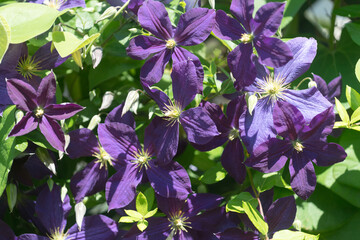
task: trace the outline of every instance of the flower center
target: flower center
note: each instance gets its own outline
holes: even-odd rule
[[[37,118],[41,118],[44,114],[44,109],[38,106],[35,110],[35,115]]]
[[[249,34],[245,33],[241,35],[240,41],[245,44],[252,42],[253,38],[254,38],[253,34]]]
[[[185,228],[191,228],[190,223],[185,221],[189,218],[183,216],[184,214],[180,211],[178,211],[178,212],[171,216],[168,219],[170,222],[169,226],[173,232],[177,233],[183,231],[187,232],[187,229]]]
[[[174,39],[170,39],[166,41],[166,48],[169,49],[173,49],[176,45],[176,41]]]
[[[294,141],[292,143],[294,148],[298,153],[303,151],[304,147],[305,148],[301,143],[299,140]]]
[[[108,164],[112,166],[113,166],[112,160],[114,159],[99,145],[99,153],[95,153],[92,155],[98,159],[96,162],[96,163],[100,163],[100,170],[104,165],[106,170],[108,169]]]
[[[35,62],[32,58],[28,56],[28,57],[20,59],[16,68],[17,71],[24,77],[28,80],[30,80],[34,75],[37,76],[39,75],[40,69],[39,62]]]
[[[289,88],[289,85],[285,84],[284,85],[285,79],[278,75],[277,77],[273,77],[269,75],[263,80],[265,81],[257,81],[257,86],[260,91],[260,93],[262,96],[262,98],[267,97],[273,102],[277,101],[279,99],[283,99],[283,91]]]
[[[44,4],[57,10],[63,5],[64,5],[67,0],[44,0],[43,4]]]
[[[179,121],[179,118],[181,114],[182,110],[182,109],[178,103],[170,101],[168,105],[166,104],[165,103],[165,108],[163,111],[164,117],[165,115],[166,120],[168,120],[170,125],[174,125],[175,123]]]
[[[138,166],[140,171],[144,166],[146,170],[149,166],[149,161],[152,159],[150,154],[149,154],[147,150],[141,149],[142,150],[137,150],[139,151],[135,153],[135,159],[131,161],[135,164],[137,164],[137,168]]]
[[[229,140],[232,141],[237,138],[239,137],[239,130],[234,128],[231,130],[230,131],[228,137]]]
[[[57,229],[53,232],[52,232],[50,236],[48,236],[50,240],[71,240],[67,238],[68,236],[68,234],[64,233],[63,232],[59,230],[59,228]]]

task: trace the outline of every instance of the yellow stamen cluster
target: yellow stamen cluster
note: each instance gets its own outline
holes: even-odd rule
[[[285,84],[285,78],[283,78],[279,75],[275,77],[269,75],[263,80],[265,81],[257,81],[257,87],[260,91],[261,96],[262,98],[266,97],[270,97],[269,98],[273,103],[279,99],[283,99],[283,91],[289,88],[289,85]]]
[[[237,138],[239,137],[239,130],[234,128],[229,132],[228,138],[231,142],[232,141]]]
[[[134,156],[135,159],[132,161],[135,165],[136,163],[138,168],[139,166],[139,172],[144,166],[146,170],[149,166],[149,162],[152,158],[150,154],[149,154],[147,150],[142,149],[140,150],[139,148],[138,152],[135,153]]]
[[[175,123],[179,121],[179,118],[182,112],[182,109],[179,104],[175,101],[174,103],[171,101],[169,101],[169,105],[165,104],[165,108],[163,111],[163,113],[166,118],[169,122],[169,125],[173,126]]]
[[[245,33],[241,35],[240,41],[245,44],[252,42],[252,41],[254,37],[252,34],[249,34]]]
[[[100,163],[100,170],[104,165],[106,170],[108,169],[108,164],[112,166],[113,166],[112,160],[114,159],[100,146],[99,147],[99,152],[96,152],[92,155],[99,160],[96,161],[96,163]]]
[[[61,229],[57,228],[55,231],[51,232],[50,236],[48,236],[50,240],[70,240],[72,239],[68,238],[68,234],[64,233],[62,233],[64,232],[59,230]]]
[[[35,109],[35,113],[34,113],[36,117],[37,118],[41,118],[44,114],[44,109],[40,107],[38,107]]]
[[[182,216],[185,214],[180,211],[179,211],[172,215],[168,219],[170,222],[169,226],[174,233],[179,233],[183,231],[187,232],[187,229],[185,228],[191,228],[190,223],[185,221],[189,218]]]
[[[292,142],[294,148],[298,153],[303,151],[304,147],[305,148],[301,143],[300,141],[296,140],[297,141],[293,141],[293,144]]]
[[[19,60],[19,62],[16,68],[17,71],[24,77],[28,80],[29,80],[34,76],[38,76],[40,71],[41,71],[40,69],[39,62],[35,62],[33,58],[28,56],[29,57],[25,57]]]
[[[176,45],[176,41],[174,39],[170,39],[166,41],[166,48],[169,49],[173,49]]]
[[[57,10],[63,5],[64,5],[67,0],[46,0],[42,3]]]

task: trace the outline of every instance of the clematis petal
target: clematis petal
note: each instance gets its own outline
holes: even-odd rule
[[[313,79],[316,83],[317,86],[316,87],[322,94],[325,97],[327,97],[329,93],[328,87],[327,84],[324,79],[323,79],[319,76],[313,73],[312,72],[313,78]]]
[[[155,35],[155,36],[165,40],[171,39],[173,36],[173,29],[165,7],[162,3],[154,1],[145,1],[139,9],[138,14],[138,19],[142,27],[150,32]]]
[[[7,81],[7,91],[10,98],[15,105],[20,109],[24,111],[29,112],[33,111],[37,106],[36,101],[36,92],[32,86],[22,80],[16,79],[10,79],[8,80]]]
[[[219,240],[233,240],[237,239],[246,240],[253,240],[258,239],[258,235],[252,232],[248,232],[246,233],[241,230],[242,229],[236,228],[228,228],[230,229],[226,229],[224,232],[218,233],[216,235]]]
[[[312,160],[316,165],[321,166],[330,166],[336,163],[341,162],[347,157],[347,155],[344,149],[339,145],[335,143],[314,142],[313,144],[304,144],[305,147],[307,152],[309,151],[315,154],[311,155],[316,157]]]
[[[127,206],[134,198],[136,194],[136,187],[141,181],[143,175],[143,171],[139,171],[139,170],[135,164],[130,163],[122,166],[113,176],[109,178],[108,182],[106,183],[105,192],[106,199],[109,206],[109,210],[114,209],[121,208]]]
[[[246,168],[243,162],[244,160],[244,151],[241,143],[239,138],[233,140],[228,142],[228,143],[225,147],[223,153],[221,157],[221,162],[224,168],[229,174],[232,177],[240,184],[245,180],[246,174]]]
[[[84,8],[86,7],[85,2],[84,0],[72,0],[70,1],[65,1],[65,3],[61,5],[59,9],[57,10],[60,11],[61,11],[65,9],[70,8],[80,7]]]
[[[254,150],[252,155],[245,161],[245,165],[246,165],[262,172],[267,173],[274,172],[278,171],[283,168],[287,160],[293,149],[291,142],[274,138],[270,138],[268,141],[261,144]]]
[[[4,222],[1,219],[0,221],[0,229],[1,233],[0,240],[16,240],[16,237],[14,233],[10,227]]]
[[[4,56],[0,65],[0,71],[2,71],[11,72],[16,71],[16,66],[17,68],[20,59],[28,56],[28,49],[26,43],[22,43],[18,44],[10,44]]]
[[[245,32],[240,24],[237,20],[233,18],[228,16],[223,10],[218,10],[216,13],[214,29],[213,28],[213,33],[218,37],[225,40],[237,40],[241,38],[242,34],[246,33]]]
[[[5,110],[8,105],[12,105],[13,103],[10,98],[7,91],[6,83],[5,79],[5,75],[4,73],[0,71],[0,96],[1,100],[0,105],[0,116],[2,116],[2,112]]]
[[[278,199],[273,203],[272,204],[268,210],[265,215],[265,219],[269,226],[269,231],[270,233],[274,233],[280,230],[287,229],[292,226],[293,223],[295,219],[296,211],[296,205],[295,201],[294,196],[287,196],[289,197],[285,197]]]
[[[140,78],[143,83],[145,83],[150,86],[160,81],[163,75],[166,64],[168,63],[171,57],[171,50],[166,49],[156,54],[145,62],[145,63],[141,69],[140,74]]]
[[[220,134],[219,133],[214,122],[206,113],[201,107],[195,107],[197,108],[192,108],[185,111],[181,113],[180,118],[180,122],[184,129],[187,135],[189,141],[196,144],[201,144],[199,145],[205,144],[211,140],[216,136]]]
[[[40,236],[39,236],[35,234],[23,234],[21,235],[15,239],[18,240],[46,240],[50,239],[48,237]],[[8,240],[7,238],[6,240]]]
[[[113,158],[120,161],[120,162],[124,161],[124,160],[128,162],[135,159],[134,155],[141,147],[134,129],[131,127],[123,123],[111,123],[107,124],[98,124],[98,135],[100,142],[102,146],[109,155]]]
[[[310,159],[308,159],[306,155],[301,153],[295,153],[291,156],[289,167],[291,179],[291,186],[294,192],[300,197],[304,200],[310,197],[315,189],[316,183],[316,177],[314,168],[313,164]]]
[[[53,104],[47,105],[44,109],[45,115],[50,118],[57,120],[62,120],[67,119],[73,116],[84,109],[85,108],[81,106],[73,103],[63,103],[59,104]]]
[[[37,105],[41,107],[46,107],[47,105],[54,104],[56,101],[55,97],[56,91],[56,83],[54,74],[52,72],[44,78],[42,80],[37,90],[37,97],[36,102],[37,100]]]
[[[260,58],[261,62],[267,66],[274,67],[274,68],[282,66],[289,62],[293,57],[293,55],[290,49],[287,45],[287,44],[280,40],[280,39],[262,36],[254,40],[254,44]]]
[[[277,31],[281,23],[285,6],[285,3],[275,2],[271,2],[262,6],[257,12],[254,19],[257,24],[257,25],[256,29],[253,29],[255,35],[261,34],[269,37],[275,34]]]
[[[245,114],[246,110],[247,110],[247,106],[245,98],[245,95],[241,95],[230,101],[227,107],[226,113],[228,120],[228,125],[236,129],[239,129],[239,120],[241,115]]]
[[[224,198],[220,196],[215,194],[205,193],[202,193],[198,194],[194,194],[189,196],[188,199],[183,207],[184,215],[188,217],[193,217],[195,216],[202,211],[205,211],[214,209],[218,207],[224,199]]]
[[[251,32],[250,26],[251,20],[252,22],[253,16],[252,18],[254,7],[254,1],[250,0],[233,0],[231,3],[230,10],[231,12],[237,19],[245,28],[247,32]]]
[[[86,216],[83,220],[80,232],[77,224],[73,225],[68,231],[69,236],[68,237],[69,239],[84,240],[99,240],[97,239],[106,240],[111,240],[115,239],[116,235],[117,235],[118,231],[117,223],[113,220],[103,215],[96,215],[92,216]]]
[[[36,63],[38,63],[39,67],[43,70],[50,70],[55,68],[59,66],[63,63],[69,58],[67,57],[63,58],[62,59],[55,48],[51,52],[51,48],[52,42],[49,42],[44,45],[38,49],[32,57],[33,61]]]
[[[228,55],[227,59],[229,67],[235,79],[234,87],[239,91],[245,87],[250,85],[254,82],[256,75],[256,69],[254,64],[251,60],[253,53],[253,49],[251,44],[244,44],[240,43],[233,51],[231,51]]]
[[[71,192],[73,193],[76,203],[81,202],[85,196],[90,196],[105,189],[105,185],[107,180],[108,174],[107,170],[105,166],[101,166],[100,163],[96,163],[95,161],[91,161],[86,167],[75,174],[71,179],[70,184]]]
[[[190,180],[188,175],[185,169],[181,165],[176,162],[171,162],[165,166],[157,166],[152,163],[146,171],[149,181],[156,193],[164,197],[175,198],[182,200],[185,200],[190,193],[192,193]]]
[[[118,122],[126,124],[134,128],[134,129],[136,128],[136,124],[132,113],[130,111],[126,112],[123,116],[122,113],[124,104],[120,104],[120,105],[116,107],[106,116],[105,121],[106,124],[113,122]]]
[[[312,62],[315,57],[317,50],[317,43],[315,39],[311,38],[308,39],[303,37],[299,37],[290,40],[286,42],[290,49],[293,55],[293,59],[289,61],[286,65],[274,69],[274,76],[280,76],[285,79],[285,85],[295,80],[303,74],[308,70]]]
[[[329,94],[328,95],[326,98],[333,104],[335,104],[335,97],[338,98],[340,97],[342,89],[342,80],[341,82],[342,76],[340,75],[332,80],[328,85]]]
[[[74,159],[87,156],[92,156],[93,154],[94,153],[99,152],[98,143],[98,141],[94,133],[90,130],[86,128],[80,128],[82,129],[77,129],[69,133],[70,138],[70,142],[69,145],[66,150],[69,155],[70,158]]]
[[[163,217],[154,217],[147,219],[148,223],[148,226],[145,231],[141,232],[137,227],[138,226],[134,226],[125,234],[124,239],[128,240],[132,239],[143,240],[151,239],[162,240],[166,240],[167,237],[170,233],[170,227],[169,225],[170,223],[168,219]]]
[[[138,60],[142,60],[147,58],[152,54],[157,53],[166,49],[166,42],[160,39],[150,36],[146,36],[140,35],[130,40],[129,47],[125,50],[127,50],[127,54],[131,57]]]
[[[45,116],[43,116],[40,121],[39,126],[40,130],[50,144],[56,149],[64,152],[65,140],[64,134],[62,130],[60,125],[54,120]]]
[[[194,8],[181,15],[174,35],[174,39],[178,45],[189,46],[196,45],[201,43],[207,39],[211,32],[214,26],[215,10],[211,9],[203,8]]]
[[[144,84],[143,83],[143,87],[146,93],[156,102],[159,107],[161,111],[166,111],[167,107],[167,105],[171,104],[171,100],[170,99],[165,93],[158,89],[154,88],[150,88],[148,85]]]
[[[36,129],[38,125],[38,122],[31,112],[28,112],[13,128],[9,134],[9,137],[16,136],[21,136],[26,134]]]

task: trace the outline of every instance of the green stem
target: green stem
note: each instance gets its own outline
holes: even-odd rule
[[[299,83],[295,88],[296,91],[304,81],[308,80],[312,81],[313,80],[309,77],[305,77],[307,78],[302,79]]]
[[[332,13],[331,18],[331,23],[329,33],[329,46],[332,51],[334,48],[334,34],[335,24],[336,16],[335,11],[340,5],[340,1],[342,0],[334,0],[334,4]]]
[[[230,51],[234,50],[223,40],[219,38],[212,32],[211,31],[211,35],[221,42],[229,51]]]

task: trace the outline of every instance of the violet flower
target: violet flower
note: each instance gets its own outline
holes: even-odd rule
[[[189,59],[193,61],[196,67],[194,76],[194,80],[197,84],[197,90],[200,94],[202,90],[202,83],[204,74],[202,66],[198,57],[183,48],[178,46],[190,46],[199,44],[205,40],[210,34],[214,25],[215,11],[210,9],[200,8],[192,9],[181,16],[177,28],[174,28],[171,23],[166,10],[162,3],[150,0],[143,3],[138,12],[138,18],[142,27],[152,33],[156,37],[150,36],[137,36],[131,40],[127,49],[128,55],[135,59],[148,59],[143,66],[140,73],[140,78],[143,84],[151,86],[161,80],[166,65],[172,57],[174,65],[179,62],[188,60]]]
[[[219,134],[219,133],[214,122],[202,107],[197,107],[184,110],[191,102],[194,99],[197,92],[197,85],[194,81],[194,72],[195,66],[192,61],[188,60],[189,61],[178,63],[173,65],[173,70],[171,76],[173,80],[172,86],[173,90],[173,101],[163,92],[157,89],[151,89],[147,86],[144,86],[144,89],[157,104],[164,115],[163,117],[155,117],[150,124],[154,125],[152,134],[155,142],[154,146],[158,153],[157,158],[165,164],[170,162],[177,152],[179,140],[179,129],[180,123],[187,135],[188,140],[192,143],[200,145],[205,145],[216,136]]]
[[[240,132],[244,130],[242,125],[239,125],[240,116],[245,114],[247,109],[244,95],[237,97],[230,102],[227,107],[225,116],[220,107],[214,103],[204,102],[201,105],[215,123],[220,134],[204,145],[192,144],[195,148],[201,151],[208,151],[220,146],[227,142],[221,157],[221,162],[226,171],[240,184],[245,180],[246,174],[246,168],[243,163],[244,159],[244,150],[240,138]]]
[[[104,149],[93,132],[86,128],[82,128],[73,131],[69,133],[70,138],[70,142],[67,148],[67,152],[70,158],[74,159],[82,157],[94,157],[95,159],[89,163],[86,167],[78,172],[71,178],[70,185],[71,190],[77,203],[83,200],[84,196],[89,196],[105,189],[105,185],[108,178],[108,165],[114,166],[117,171],[122,170],[121,165],[118,160],[111,157]],[[121,116],[123,107],[123,103],[112,110],[105,119],[105,123],[118,122],[123,123],[135,128],[135,121],[130,111]]]
[[[18,79],[9,79],[7,82],[7,88],[10,99],[14,102],[19,109],[26,112],[24,117],[16,124],[9,134],[9,137],[14,136],[19,136],[24,135],[34,130],[39,126],[40,130],[51,145],[57,150],[64,151],[65,138],[60,126],[55,120],[62,120],[71,117],[83,109],[84,108],[76,104],[70,103],[55,104],[56,83],[53,72],[51,73],[42,80],[38,89],[36,91],[30,84]]]
[[[341,89],[342,85],[341,81],[342,77],[340,76],[334,78],[328,85],[320,76],[313,74],[313,79],[316,83],[317,84],[317,88],[327,100],[333,104],[335,104],[335,97],[338,98],[340,97],[341,93]]]
[[[295,193],[302,198],[306,199],[311,195],[315,188],[316,182],[316,177],[313,163],[319,166],[328,166],[344,160],[347,156],[344,150],[340,145],[333,143],[327,143],[326,138],[332,131],[335,120],[335,115],[333,111],[333,107],[330,107],[313,118],[307,126],[303,115],[296,107],[286,102],[277,101],[274,110],[274,125],[278,135],[284,139],[272,138],[258,146],[250,157],[244,164],[265,173],[274,172],[278,171],[283,168],[289,157],[290,161],[289,167],[291,179],[291,186]]]
[[[86,7],[85,2],[85,0],[29,0],[29,2],[40,4],[43,4],[53,8],[59,11],[61,11],[65,9],[70,8],[80,7],[84,8]]]
[[[293,55],[287,45],[279,39],[270,37],[275,34],[280,25],[283,15],[285,3],[271,2],[264,5],[258,10],[254,18],[252,17],[254,8],[254,0],[233,0],[230,9],[235,18],[231,18],[222,10],[217,10],[216,17],[215,26],[213,31],[215,35],[224,40],[239,40],[242,42],[228,54],[228,64],[232,73],[235,78],[235,89],[240,90],[254,82],[256,75],[256,69],[253,60],[253,47],[255,47],[261,63],[268,66],[276,68],[282,66],[292,59]]]
[[[179,164],[173,161],[166,165],[160,165],[158,161],[153,134],[154,130],[151,124],[146,128],[145,133],[144,146],[142,147],[139,142],[134,128],[123,123],[111,122],[113,123],[99,124],[98,129],[99,138],[102,146],[112,159],[118,162],[117,172],[110,178],[106,184],[105,194],[109,206],[109,210],[116,208],[121,208],[129,204],[134,198],[136,194],[136,186],[143,180],[148,179],[151,185],[157,194],[166,197],[172,197],[181,199],[185,199],[192,191],[189,177],[185,169]]]
[[[242,138],[249,153],[260,144],[264,142],[269,138],[276,136],[276,132],[273,126],[273,109],[276,102],[281,101],[288,102],[297,107],[303,115],[307,123],[316,115],[320,113],[332,106],[330,102],[315,88],[300,90],[289,90],[290,83],[299,77],[308,70],[316,54],[317,46],[316,40],[304,38],[294,38],[286,43],[294,54],[294,58],[282,67],[274,69],[274,73],[270,74],[268,69],[257,63],[257,78],[253,84],[244,89],[258,95],[259,99],[252,114],[248,113],[241,120],[245,127],[245,131],[242,132]]]

